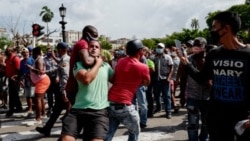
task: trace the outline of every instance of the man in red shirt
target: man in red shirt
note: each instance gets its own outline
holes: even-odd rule
[[[9,110],[6,114],[6,117],[8,117],[12,116],[14,112],[19,112],[23,110],[22,107],[19,95],[20,86],[19,83],[18,76],[20,68],[20,61],[21,61],[19,57],[17,55],[16,57],[15,49],[12,47],[8,47],[5,52],[6,57],[7,57],[5,61],[6,65],[6,70],[5,72],[8,79],[9,100]]]
[[[70,64],[69,77],[66,85],[65,90],[67,94],[67,99],[65,96],[66,102],[68,98],[70,102],[70,106],[72,104],[74,104],[75,95],[76,95],[78,89],[78,85],[76,80],[73,75],[73,68],[76,63],[77,62],[81,60],[83,62],[84,66],[89,66],[91,67],[94,63],[94,58],[88,54],[88,43],[92,40],[97,40],[98,35],[98,31],[97,30],[94,26],[90,25],[88,25],[84,27],[82,33],[82,37],[74,46],[71,53]]]
[[[111,141],[120,123],[124,124],[129,131],[129,140],[134,141],[139,141],[140,126],[139,122],[140,122],[138,111],[136,110],[134,105],[132,105],[132,101],[135,96],[136,91],[140,85],[148,85],[150,81],[149,69],[146,64],[144,64],[139,61],[143,55],[143,43],[139,40],[133,40],[128,42],[126,46],[126,50],[128,57],[121,58],[118,62],[115,71],[113,84],[109,92],[108,98],[110,102],[109,113],[109,129],[107,137],[105,141]]]

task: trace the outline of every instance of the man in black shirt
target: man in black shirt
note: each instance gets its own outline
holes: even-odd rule
[[[240,28],[241,22],[240,18],[237,13],[229,12],[221,12],[214,16],[212,25],[211,34],[214,43],[218,43],[219,47],[210,51],[207,55],[205,59],[204,68],[200,71],[196,69],[191,65],[189,63],[186,58],[181,57],[181,62],[188,65],[188,73],[197,81],[201,83],[209,82],[212,86],[208,110],[207,124],[210,137],[210,141],[234,141],[235,135],[238,141],[243,141],[250,140],[243,136],[237,135],[234,129],[237,122],[241,120],[247,119],[250,106],[250,86],[249,88],[250,80],[250,48],[243,44],[238,40],[236,35]]]

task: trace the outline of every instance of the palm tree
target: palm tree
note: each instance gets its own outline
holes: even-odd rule
[[[54,16],[54,14],[47,6],[43,6],[42,9],[41,13],[40,11],[40,16],[42,16],[42,21],[46,23],[47,33],[47,41],[48,43],[49,35],[49,30],[48,23],[51,22],[51,21]]]
[[[195,18],[191,20],[191,25],[192,29],[196,29],[195,30],[199,28],[199,22],[197,18]]]

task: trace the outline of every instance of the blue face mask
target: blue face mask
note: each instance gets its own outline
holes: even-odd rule
[[[156,53],[159,54],[163,54],[163,49],[161,48],[156,48]]]
[[[124,51],[123,50],[119,50],[119,55],[124,55]]]
[[[47,53],[47,57],[51,57],[52,55],[52,53]]]

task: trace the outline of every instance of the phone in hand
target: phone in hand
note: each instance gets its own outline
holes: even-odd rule
[[[182,56],[180,57],[184,56],[184,53],[182,48],[181,41],[180,41],[176,39],[175,40],[175,46],[177,47],[178,51],[178,55]]]

